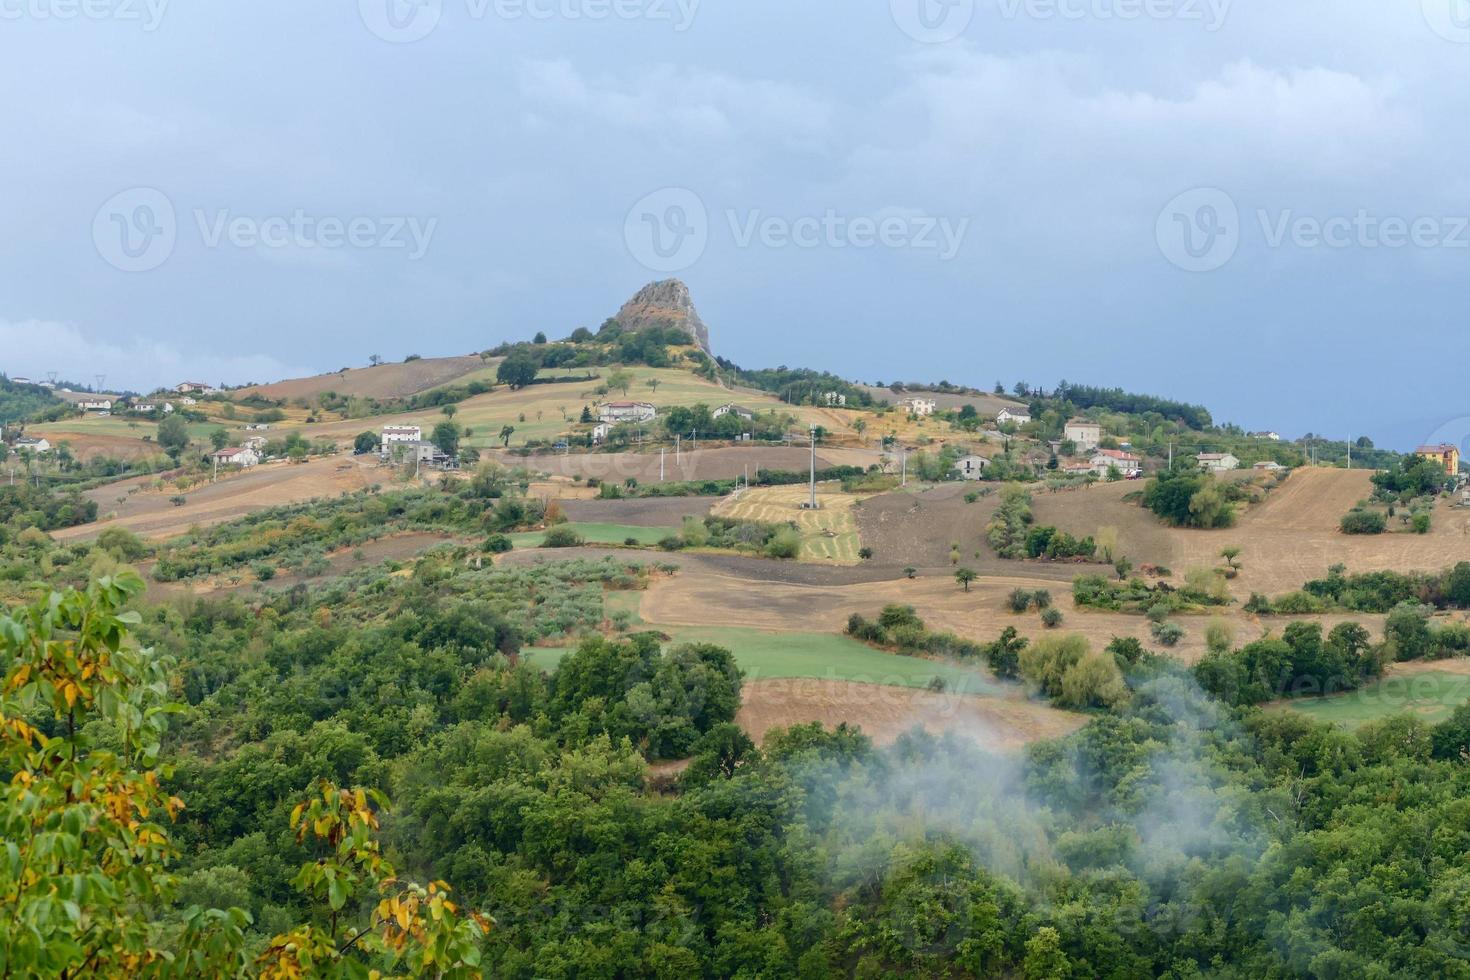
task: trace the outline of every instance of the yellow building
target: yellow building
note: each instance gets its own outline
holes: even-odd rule
[[[1416,456],[1436,462],[1442,465],[1448,475],[1453,476],[1459,474],[1460,456],[1458,447],[1452,444],[1442,444],[1433,446],[1422,446],[1415,450]]]

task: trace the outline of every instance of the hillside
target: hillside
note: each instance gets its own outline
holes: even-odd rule
[[[462,379],[495,365],[476,355],[454,357],[422,358],[401,363],[383,364],[372,367],[347,369],[306,378],[285,380],[233,390],[228,394],[235,400],[257,397],[280,401],[308,400],[329,392],[344,396],[367,398],[383,401],[406,398]]]

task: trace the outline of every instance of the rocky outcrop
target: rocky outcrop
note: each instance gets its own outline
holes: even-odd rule
[[[625,331],[636,331],[657,327],[673,326],[689,334],[706,353],[711,353],[708,329],[700,317],[693,303],[688,287],[680,280],[671,279],[652,283],[644,287],[626,303],[614,318]]]

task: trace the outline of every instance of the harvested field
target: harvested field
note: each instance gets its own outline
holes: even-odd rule
[[[446,384],[495,364],[474,356],[424,358],[407,362],[352,369],[305,378],[289,380],[237,390],[229,394],[236,401],[254,395],[273,400],[311,399],[327,392],[383,400],[403,398]]]
[[[753,480],[760,469],[807,472],[810,462],[809,448],[761,445],[684,451],[677,457],[670,448],[662,462],[666,481],[727,480],[744,476],[747,471]],[[557,477],[579,477],[621,483],[630,478],[649,484],[660,482],[660,453],[655,451],[646,453],[595,453],[525,456],[495,453],[496,460],[507,466],[522,466]],[[871,465],[878,462],[881,454],[875,451],[818,448],[818,466]]]
[[[981,745],[998,749],[1016,749],[1029,742],[1060,737],[1079,729],[1086,721],[1086,716],[1058,710],[1030,700],[1018,691],[1003,697],[958,695],[834,680],[766,680],[746,682],[737,721],[759,744],[772,729],[818,721],[828,728],[844,723],[855,725],[882,745],[917,727],[932,733],[954,732],[972,738]]]
[[[386,475],[365,462],[337,457],[313,460],[304,464],[272,463],[231,474],[214,483],[202,485],[183,494],[187,503],[180,507],[170,503],[174,490],[150,490],[151,477],[134,478],[102,486],[86,494],[98,502],[101,521],[57,531],[52,535],[59,540],[90,539],[108,527],[121,526],[149,539],[162,539],[186,533],[192,525],[210,526],[270,507],[353,492],[384,481]]]
[[[802,534],[800,560],[839,564],[855,564],[860,560],[858,526],[853,514],[853,507],[858,498],[841,492],[834,484],[820,484],[817,488],[818,510],[803,509],[802,505],[810,500],[810,489],[804,486],[758,487],[743,491],[720,502],[713,510],[715,516],[772,524],[789,522],[796,525]]]
[[[670,497],[666,498],[630,498],[618,500],[563,500],[560,505],[568,519],[575,522],[609,523],[647,527],[679,527],[687,516],[702,519],[707,516],[720,497]]]

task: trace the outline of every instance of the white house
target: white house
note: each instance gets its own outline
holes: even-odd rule
[[[822,403],[828,407],[845,407],[846,403],[846,395],[836,392],[830,391],[824,393],[821,397]]]
[[[225,465],[243,467],[251,467],[257,465],[260,461],[259,455],[254,449],[247,447],[229,447],[217,451],[212,454],[212,459],[220,465]]]
[[[49,441],[43,438],[36,439],[23,437],[16,440],[13,448],[18,452],[22,450],[28,450],[37,454],[43,454],[49,452],[51,448]]]
[[[600,407],[599,421],[614,423],[629,422],[648,422],[656,418],[657,410],[653,404],[645,402],[625,402],[609,402]]]
[[[408,425],[400,425],[398,426],[385,426],[381,432],[381,452],[385,455],[389,453],[393,445],[399,443],[419,443],[422,439],[422,430],[420,426]]]
[[[1253,438],[1257,438],[1266,439],[1272,441],[1281,441],[1281,436],[1276,431],[1261,431],[1259,432],[1252,432],[1247,435]]]
[[[113,402],[109,399],[85,399],[78,402],[78,407],[85,411],[89,411],[110,412],[113,406]]]
[[[935,400],[916,397],[903,400],[900,404],[906,407],[911,416],[923,418],[933,415],[937,406]]]
[[[211,394],[215,389],[211,386],[204,383],[186,381],[175,386],[174,391],[180,394]]]
[[[1240,465],[1240,460],[1234,455],[1230,453],[1202,453],[1196,457],[1200,469],[1212,472],[1223,472],[1237,469]]]
[[[181,398],[181,403],[185,406],[193,406],[197,404],[196,400],[191,397],[184,396],[186,397]]]
[[[270,427],[268,423],[248,423],[243,427],[248,431],[261,431],[268,430]]]
[[[1102,430],[1100,425],[1083,418],[1073,418],[1066,422],[1064,428],[1064,440],[1073,442],[1080,454],[1089,453],[1100,444],[1102,436]]]
[[[141,402],[133,405],[132,409],[137,412],[143,412],[143,413],[155,411],[158,406],[152,403]]]
[[[1008,423],[1023,425],[1030,423],[1032,419],[1029,413],[1029,409],[1008,407],[1003,409],[997,414],[996,422],[999,426]]]
[[[248,437],[243,441],[243,446],[257,451],[258,454],[262,452],[266,443],[266,438],[258,436]]]
[[[1111,469],[1116,468],[1123,477],[1130,478],[1138,476],[1142,469],[1142,458],[1122,450],[1100,449],[1091,457],[1091,468],[1098,476],[1107,476]]]
[[[991,461],[989,458],[976,454],[969,454],[959,458],[956,462],[955,467],[963,480],[980,480]]]
[[[173,404],[169,402],[164,402],[162,406],[162,410],[164,414],[170,414],[174,412],[175,408]]]
[[[1262,461],[1254,464],[1253,469],[1266,472],[1279,472],[1286,468],[1275,461]]]
[[[31,379],[24,377],[14,377],[10,379],[13,384],[20,385],[31,385],[35,383]]]
[[[608,437],[612,427],[610,423],[606,422],[600,422],[593,427],[591,434],[594,443],[603,443]]]
[[[754,419],[754,411],[735,404],[727,404],[715,409],[712,414],[714,418],[718,419],[728,415],[733,414],[742,419],[748,421]]]

